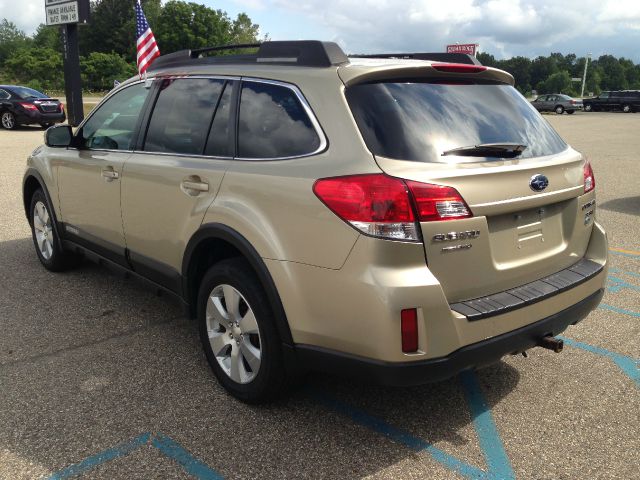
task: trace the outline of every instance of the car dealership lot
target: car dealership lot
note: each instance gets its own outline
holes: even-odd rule
[[[589,156],[595,170],[598,196],[597,218],[607,230],[611,249],[608,289],[600,309],[564,333],[567,343],[562,354],[534,348],[527,357],[510,357],[490,368],[436,384],[402,390],[375,387],[315,374],[287,400],[265,407],[249,407],[229,397],[213,378],[200,347],[195,324],[183,318],[179,305],[170,298],[160,297],[136,281],[124,280],[91,263],[64,274],[51,274],[41,267],[34,252],[22,206],[20,189],[26,155],[42,141],[42,131],[31,127],[0,134],[0,338],[0,478],[67,478],[78,473],[90,478],[525,478],[636,478],[640,457],[640,376],[637,362],[640,357],[640,169],[637,140],[640,114],[581,113],[546,117],[569,142]]]

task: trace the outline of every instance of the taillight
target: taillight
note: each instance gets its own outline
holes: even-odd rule
[[[64,105],[61,101],[60,103],[60,111],[63,112],[64,110]]]
[[[590,162],[586,161],[583,167],[584,185],[584,193],[589,192],[595,188],[595,178]]]
[[[417,209],[417,215],[420,221],[431,221],[452,220],[473,217],[466,203],[457,190],[451,187],[421,183],[407,180],[407,184],[414,198]]]
[[[321,179],[317,180],[313,188],[314,193],[340,218],[367,235],[395,240],[420,241],[418,222],[427,221],[451,220],[472,217],[470,210],[460,195],[454,188],[411,181],[407,181],[382,174],[365,174]]]
[[[356,228],[366,234],[378,237],[400,240],[419,241],[419,236],[414,214],[406,184],[402,180],[381,174],[368,174],[320,179],[314,184],[313,191],[336,215]]]
[[[446,63],[435,63],[431,65],[435,70],[443,72],[452,73],[479,73],[487,70],[487,67],[483,66],[471,65],[466,64]]]
[[[402,351],[405,353],[417,352],[418,348],[418,333],[417,310],[418,309],[413,308],[409,309],[405,309],[401,311],[401,333]]]
[[[37,106],[33,104],[29,103],[20,103],[20,104],[24,109],[29,110],[38,110]]]

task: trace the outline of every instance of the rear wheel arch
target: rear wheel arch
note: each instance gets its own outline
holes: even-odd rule
[[[282,302],[272,277],[266,265],[258,253],[248,240],[237,231],[225,225],[216,223],[203,224],[192,237],[187,245],[183,259],[182,269],[183,285],[183,296],[190,306],[189,313],[193,319],[197,314],[197,301],[199,286],[202,279],[211,266],[220,261],[237,257],[244,258],[249,264],[266,293],[275,316],[276,326],[281,339],[286,345],[293,345],[293,340]]]

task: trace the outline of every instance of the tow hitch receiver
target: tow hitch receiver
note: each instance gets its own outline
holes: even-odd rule
[[[558,339],[552,336],[546,336],[542,337],[538,344],[539,346],[553,351],[556,353],[560,353],[563,349],[563,344],[564,344],[563,340]]]

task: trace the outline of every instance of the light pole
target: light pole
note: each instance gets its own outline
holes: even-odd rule
[[[583,76],[581,92],[581,98],[585,97],[584,96],[584,91],[585,87],[587,70],[588,64],[592,54],[588,53],[587,57],[585,59],[585,64]]]

